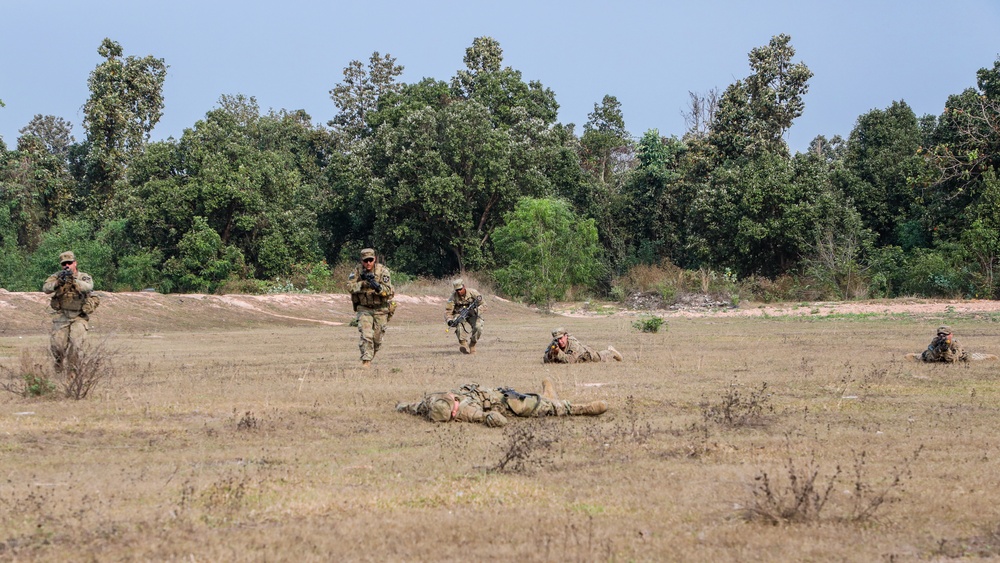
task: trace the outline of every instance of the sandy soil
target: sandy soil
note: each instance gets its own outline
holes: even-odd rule
[[[103,301],[92,323],[107,330],[150,331],[164,330],[168,325],[175,331],[202,327],[251,328],[274,323],[295,326],[308,324],[337,326],[348,323],[355,317],[347,294],[206,295],[202,294],[114,293],[100,292]],[[899,299],[849,302],[806,302],[767,304],[748,303],[736,308],[683,307],[679,309],[631,310],[612,302],[556,303],[551,312],[565,317],[626,316],[653,314],[666,318],[820,316],[863,314],[889,315],[908,314],[919,316],[1000,314],[1000,301],[982,300],[938,300],[903,298]],[[9,292],[0,288],[0,334],[34,333],[47,327],[49,317],[48,296],[38,292]],[[442,317],[446,296],[399,294],[396,322],[421,322]],[[513,318],[535,310],[494,296],[487,296],[490,317]]]

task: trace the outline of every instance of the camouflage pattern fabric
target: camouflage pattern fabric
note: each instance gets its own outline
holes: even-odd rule
[[[72,281],[63,284],[59,283],[58,273],[50,276],[45,280],[42,289],[44,293],[52,295],[50,305],[57,314],[53,320],[50,335],[50,349],[55,361],[56,370],[61,370],[66,360],[73,358],[83,345],[89,326],[89,316],[83,310],[87,296],[92,292],[94,285],[92,277],[85,272],[78,272],[73,275]]]
[[[543,363],[566,363],[589,362],[609,362],[614,360],[614,353],[609,350],[596,351],[584,345],[576,338],[576,337],[569,335],[565,349],[558,346],[557,340],[553,340],[547,348],[543,358]]]
[[[475,383],[469,383],[448,392],[439,392],[426,395],[423,400],[415,403],[401,403],[396,406],[396,411],[424,417],[433,422],[444,422],[453,421],[482,423],[492,427],[506,425],[510,416],[521,417],[565,416],[575,414],[584,414],[591,415],[603,413],[607,406],[601,403],[602,409],[584,411],[579,408],[574,409],[570,402],[551,398],[538,394],[524,394],[522,399],[511,396],[505,396],[500,390],[483,387]]]
[[[394,306],[394,290],[392,286],[390,269],[381,264],[376,263],[372,271],[374,278],[381,288],[377,291],[360,277],[365,270],[363,264],[358,264],[348,279],[348,289],[351,294],[353,307],[358,314],[359,346],[362,361],[371,361],[381,347],[383,336]]]
[[[482,317],[479,313],[485,308],[485,304],[481,304],[476,311],[469,314],[464,321],[455,327],[455,333],[459,343],[468,342],[474,346],[481,337],[484,323]],[[478,299],[482,300],[482,295],[476,290],[465,287],[466,296],[462,297],[458,290],[454,290],[446,305],[446,321],[454,318],[466,307]]]
[[[968,361],[968,355],[958,340],[950,334],[940,334],[934,338],[928,347],[921,355],[921,359],[926,362],[945,362],[949,363],[961,361]]]

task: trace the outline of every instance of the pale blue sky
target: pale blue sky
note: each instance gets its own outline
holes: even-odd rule
[[[377,0],[362,2],[288,0],[284,2],[187,0],[153,2],[142,0],[0,0],[0,100],[0,135],[11,149],[20,130],[36,114],[52,114],[73,122],[77,141],[83,138],[81,107],[88,97],[87,76],[101,60],[96,50],[105,36],[119,42],[127,55],[162,57],[169,66],[164,91],[166,107],[151,139],[177,138],[210,110],[222,94],[254,95],[263,109],[305,109],[316,123],[325,123],[337,112],[327,92],[342,78],[342,70],[353,58],[366,61],[373,51],[392,54],[404,68],[404,83],[427,77],[448,81],[463,65],[464,51],[476,36],[494,36],[503,47],[505,64],[552,89],[560,106],[559,121],[576,124],[579,134],[595,104],[609,93],[620,101],[628,130],[637,137],[654,128],[664,135],[683,135],[688,93],[725,87],[748,74],[747,52],[779,33],[790,34],[796,57],[814,72],[803,114],[788,133],[790,148],[802,151],[817,134],[848,136],[859,115],[904,99],[918,115],[940,113],[948,96],[974,86],[977,69],[992,66],[1000,51],[1000,0],[795,2],[782,0],[734,1],[585,1],[511,0],[502,2]]]

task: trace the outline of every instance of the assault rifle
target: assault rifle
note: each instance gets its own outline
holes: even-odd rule
[[[464,321],[471,314],[475,313],[483,300],[482,296],[479,296],[468,305],[462,309],[456,317],[447,321],[448,327],[456,327]]]
[[[558,353],[561,349],[559,345],[559,339],[555,337],[550,343],[546,351],[546,354],[549,358],[554,360],[558,357]]]
[[[510,387],[501,387],[496,389],[506,397],[511,397],[522,400],[528,396],[518,392]]]
[[[67,268],[62,270],[58,272],[56,276],[60,284],[66,284],[72,282],[73,278],[73,272]]]
[[[360,278],[370,286],[374,290],[377,292],[381,292],[381,288],[380,284],[375,281],[375,276],[373,272],[369,272],[365,271],[360,274]]]

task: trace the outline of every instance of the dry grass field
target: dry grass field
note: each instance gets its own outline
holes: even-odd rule
[[[642,333],[631,326],[637,317],[594,304],[553,316],[489,297],[485,334],[476,356],[462,356],[442,321],[444,285],[403,300],[372,370],[361,370],[349,303],[344,296],[219,297],[108,293],[94,318],[91,342],[106,342],[114,373],[82,400],[0,395],[0,560],[27,561],[432,561],[487,560],[546,561],[919,561],[969,557],[1000,558],[1000,364],[924,365],[902,357],[925,347],[937,325],[950,323],[968,350],[1000,353],[1000,303],[969,309],[958,304],[875,305],[867,312],[836,312],[829,306],[796,304],[747,315],[670,315],[658,334]],[[470,381],[536,392],[543,377],[554,379],[564,399],[609,402],[605,416],[515,420],[502,430],[468,423],[433,424],[395,411],[393,405]],[[16,374],[24,356],[45,364],[47,319],[43,295],[0,293],[0,366]],[[552,328],[562,325],[594,348],[612,344],[626,356],[623,364],[543,366],[540,359]]]

